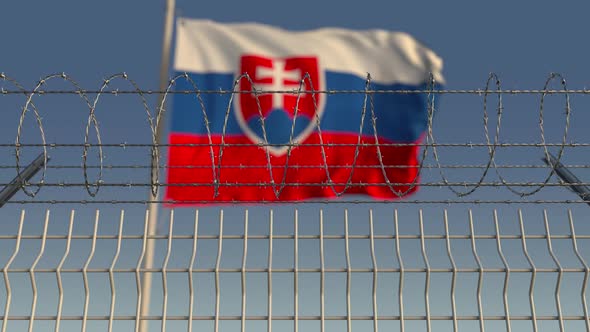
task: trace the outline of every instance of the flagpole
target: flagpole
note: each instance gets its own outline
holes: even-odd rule
[[[169,80],[169,74],[170,54],[174,24],[175,4],[175,0],[166,0],[161,60],[159,79],[159,91],[161,92],[166,90]],[[139,319],[149,315],[150,304],[153,272],[144,272],[142,276],[141,310]],[[159,187],[155,196],[150,189],[148,208],[149,215],[148,224],[148,238],[157,235],[158,217],[158,205],[157,201],[161,187]],[[155,239],[148,239],[146,245],[146,250],[144,260],[144,269],[149,269],[153,268],[155,248]],[[162,116],[156,124],[156,143],[159,145],[163,143],[163,127],[164,119]],[[164,108],[163,102],[164,98],[164,94],[158,94],[157,108],[157,116],[163,111],[160,107]],[[147,332],[149,320],[140,320],[140,331]],[[153,164],[154,159],[152,162],[152,183],[155,182],[157,175],[154,168],[158,166]]]

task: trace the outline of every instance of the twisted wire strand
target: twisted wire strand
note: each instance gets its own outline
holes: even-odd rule
[[[463,192],[457,190],[452,186],[450,184],[442,169],[438,154],[437,147],[433,145],[433,155],[441,177],[446,186],[458,197],[468,196],[477,190],[483,182],[493,162],[496,150],[502,113],[502,94],[498,94],[498,116],[496,130],[496,135],[494,141],[494,145],[491,147],[489,146],[490,142],[488,132],[488,123],[487,100],[490,82],[495,79],[496,86],[497,90],[501,90],[500,82],[496,74],[491,73],[488,78],[483,99],[483,113],[484,131],[488,145],[489,155],[489,159],[478,181],[471,188]],[[433,142],[435,141],[432,123],[429,121],[428,132],[428,138]]]
[[[550,95],[557,94],[583,95],[590,94],[590,89],[573,89],[569,90],[555,89],[542,90],[538,89],[503,89],[499,91],[482,89],[438,89],[432,92],[438,95],[460,95],[465,94],[482,96],[487,93],[489,94],[522,95],[540,94],[545,93]],[[350,94],[362,94],[366,92],[370,94],[427,94],[429,89],[398,89],[394,90],[386,89],[373,90],[355,89],[343,89],[339,90],[321,89],[319,90],[309,90],[305,93],[314,94],[339,95]],[[39,90],[34,92],[41,95],[96,94],[100,93],[100,90],[94,90],[77,89],[73,90]],[[205,94],[230,95],[233,94],[251,94],[252,90],[215,89],[217,90],[204,89],[200,89],[198,93]],[[160,94],[175,95],[183,95],[194,94],[194,90],[145,90],[140,91],[145,95],[156,95]],[[0,95],[13,95],[30,94],[34,90],[8,90],[0,88]],[[138,91],[132,90],[111,89],[103,91],[108,94],[117,95],[136,94]],[[296,93],[298,89],[284,90],[268,89],[270,90],[260,90],[267,94],[291,94]],[[0,73],[0,79],[2,79],[2,73]]]
[[[152,166],[137,164],[119,165],[113,164],[102,165],[102,169],[148,169]],[[533,164],[529,165],[525,164],[521,165],[498,165],[497,168],[502,169],[528,169],[547,168],[547,165],[537,165]],[[160,169],[197,169],[210,168],[209,166],[197,165],[184,165],[176,166],[172,165],[160,164]],[[485,169],[487,165],[455,165],[443,164],[439,167],[447,169]],[[267,166],[253,165],[228,165],[222,167],[226,169],[256,169],[267,168]],[[47,169],[79,169],[80,165],[48,165]],[[323,165],[293,165],[289,168],[296,169],[315,169],[323,167]],[[387,169],[392,168],[396,169],[417,168],[420,166],[408,165],[383,165]],[[570,164],[565,164],[564,167],[572,169],[590,169],[590,165]],[[380,165],[359,165],[355,168],[365,169],[380,168]],[[425,169],[438,169],[438,165],[426,164],[422,167]],[[15,165],[0,165],[0,169],[16,169]],[[332,168],[341,168],[343,169],[352,168],[348,165],[339,165]],[[87,165],[87,169],[93,169],[100,168],[100,165]],[[273,165],[272,168],[283,168],[283,166],[279,166]]]
[[[284,183],[286,182],[287,171],[289,166],[289,162],[294,143],[294,138],[295,126],[299,110],[299,106],[301,95],[302,89],[305,83],[306,77],[311,83],[311,79],[308,73],[300,80],[298,90],[294,112],[293,120],[291,126],[289,138],[289,145],[287,149],[286,159],[283,171],[283,176],[281,182]],[[284,188],[284,186],[280,186],[280,191],[278,197]],[[315,102],[315,96],[316,95],[312,94],[312,98],[314,98],[314,104]],[[270,164],[267,166],[271,169],[274,168]]]
[[[353,187],[374,186],[378,187],[401,186],[409,185],[411,183],[405,182],[375,183],[366,182],[349,183],[349,187]],[[259,182],[255,183],[247,183],[237,185],[233,183],[219,183],[218,187],[271,187],[276,186],[276,183],[268,182]],[[156,185],[158,187],[208,187],[212,184],[208,182],[192,182],[190,183],[161,183]],[[100,186],[109,187],[150,187],[155,186],[151,183],[133,182],[120,182],[116,183],[104,183]],[[44,182],[43,184],[39,183],[31,182],[32,185],[36,185],[44,187],[82,187],[87,185],[84,183],[76,183],[58,182],[52,183]],[[294,182],[284,184],[285,187],[326,187],[323,183]],[[511,182],[510,185],[521,187],[531,187],[543,185],[543,182]],[[480,184],[481,187],[504,187],[504,184],[500,182],[485,182]],[[445,185],[444,182],[428,182],[420,185],[424,187],[441,187]],[[452,182],[448,185],[455,186],[469,186],[477,184],[477,182]],[[564,187],[563,183],[548,183],[543,187]],[[581,185],[589,186],[590,182],[578,182],[573,184],[577,186]],[[347,182],[332,182],[336,186],[344,186]],[[11,183],[0,183],[0,185],[8,185]]]
[[[425,148],[436,147],[475,148],[493,146],[493,144],[468,142],[466,143],[384,143],[361,143],[359,147],[416,147]],[[96,146],[115,148],[130,148],[151,147],[155,145],[151,143],[131,143],[123,142],[121,143],[85,144],[81,143],[20,143],[18,147],[46,147],[50,148],[81,147],[87,146],[89,148]],[[522,143],[517,142],[513,143],[498,143],[497,148],[548,147],[561,147],[562,145],[569,148],[590,147],[590,143],[582,143],[572,142],[564,144],[560,143]],[[254,146],[263,148],[270,147],[288,147],[289,143],[270,143],[266,144],[262,143],[224,143],[223,147],[250,147]],[[154,146],[161,147],[220,147],[221,143],[159,143]],[[323,147],[356,147],[357,143],[324,143]],[[311,147],[319,147],[323,144],[315,143],[291,144],[294,147],[300,146]],[[0,143],[0,148],[10,147],[14,148],[15,144]]]
[[[135,81],[129,78],[126,73],[119,73],[111,76],[105,79],[93,103],[86,128],[85,133],[85,144],[83,154],[83,164],[85,183],[87,184],[86,188],[89,194],[93,197],[98,193],[99,187],[102,181],[103,173],[103,155],[102,146],[99,147],[100,168],[98,178],[95,184],[97,189],[93,192],[91,191],[87,173],[87,144],[89,140],[89,130],[90,122],[93,122],[99,142],[100,142],[100,134],[98,128],[98,124],[95,115],[96,106],[100,97],[112,81],[116,79],[121,79],[131,84],[139,97],[146,112],[148,121],[152,134],[152,146],[156,146],[157,142],[156,135],[156,127],[154,127],[153,119],[146,99],[143,93]],[[152,151],[152,181],[154,181],[153,172],[154,174],[154,165],[156,165],[156,173],[158,170],[159,160]],[[156,175],[155,180],[157,184],[157,176]],[[151,191],[154,192],[153,186]],[[152,147],[153,152],[154,147]]]
[[[233,88],[234,90],[240,84],[242,79],[244,79],[249,83],[252,88],[252,94],[255,99],[256,104],[263,137],[263,144],[269,144],[265,122],[259,97],[260,91],[255,88],[255,85],[248,73],[244,73],[235,80]],[[272,168],[268,166],[272,165],[271,160],[270,150],[268,149],[264,149],[271,186],[276,198],[281,193],[276,188]],[[221,160],[223,145],[227,127],[230,112],[230,108],[233,103],[234,94],[231,94],[230,100],[224,120],[224,125],[222,135],[222,144],[220,148],[219,168],[221,168]],[[219,194],[218,190],[214,193],[214,199]],[[216,181],[219,182],[220,178]]]
[[[564,131],[561,144],[556,157],[556,164],[559,163],[563,155],[567,139],[570,122],[570,116],[571,112],[569,95],[567,92],[567,87],[565,79],[559,73],[551,73],[544,86],[544,90],[547,90],[548,86],[555,78],[559,78],[565,92],[565,122]],[[543,183],[536,188],[530,191],[523,191],[521,192],[513,189],[496,168],[496,172],[498,176],[507,189],[517,195],[524,197],[533,195],[543,189],[548,183],[555,172],[555,167],[549,167],[550,170]],[[547,93],[543,92],[541,96],[540,104],[539,123],[542,145],[546,144],[543,110],[544,112],[544,99]],[[551,159],[547,147],[543,146],[545,157],[549,160]],[[496,166],[495,162],[492,157],[492,163]],[[499,137],[499,125],[497,131]]]
[[[153,184],[159,184],[160,157],[159,159],[160,152],[159,147],[162,146],[157,139],[159,133],[157,131],[161,128],[159,125],[165,112],[164,106],[168,95],[172,93],[172,89],[175,85],[178,79],[182,78],[190,84],[193,88],[199,104],[200,105],[207,130],[207,134],[209,139],[212,168],[214,168],[214,158],[213,149],[210,130],[204,103],[198,89],[197,85],[190,77],[187,73],[179,75],[170,80],[163,97],[159,106],[159,111],[157,112],[155,128],[152,125],[153,137],[153,141],[154,145],[151,150],[152,154],[152,161],[151,180]],[[152,185],[152,192],[153,196],[157,196],[157,187]],[[215,180],[215,172],[213,177]]]
[[[51,74],[39,80],[32,93],[28,95],[27,99],[19,120],[15,148],[17,167],[19,167],[20,145],[20,138],[22,134],[22,128],[24,120],[29,104],[31,103],[34,96],[38,95],[36,92],[44,86],[50,81],[57,79],[61,79],[65,82],[71,84],[75,89],[80,90],[81,88],[77,82],[64,73],[60,73],[58,74]],[[97,137],[97,141],[99,145],[103,142],[100,137],[100,131],[98,127],[98,123],[94,114],[94,108],[86,94],[78,94],[83,99],[90,111],[84,137],[84,142],[88,144],[89,138],[89,128],[91,123],[93,124]],[[96,192],[91,191],[86,170],[84,168],[84,177],[88,194],[93,197],[95,196],[98,190],[102,175],[102,168],[99,172],[99,178],[96,183]],[[42,134],[43,143],[45,143],[45,133],[43,132],[41,118],[36,115],[39,128]],[[83,157],[83,164],[86,164],[87,154],[87,148],[84,146]],[[36,191],[27,193],[31,197],[35,197],[41,188],[37,187]],[[102,147],[99,146],[99,159],[102,164],[103,158]],[[48,156],[46,147],[43,151],[44,159],[44,164],[46,164]],[[27,191],[23,186],[23,191]],[[97,100],[100,95],[97,95]]]
[[[548,183],[555,172],[554,167],[534,166],[538,168],[549,168],[547,176],[542,181],[522,183],[508,181],[499,170],[503,168],[518,168],[524,165],[498,165],[495,159],[498,148],[513,147],[541,147],[548,159],[550,146],[558,149],[556,159],[561,161],[566,147],[589,147],[590,143],[579,143],[567,142],[571,117],[570,94],[589,94],[590,90],[569,90],[563,75],[556,73],[550,74],[541,90],[503,90],[498,75],[490,72],[484,89],[443,90],[438,88],[432,74],[428,76],[426,89],[416,90],[373,90],[371,75],[367,74],[364,90],[315,90],[310,73],[304,73],[297,89],[280,91],[266,91],[257,89],[251,77],[245,72],[234,81],[232,90],[201,90],[188,74],[180,74],[172,78],[164,91],[142,90],[136,82],[123,73],[115,74],[105,79],[98,90],[85,90],[73,79],[64,73],[47,75],[37,82],[33,90],[28,90],[15,79],[0,72],[0,80],[16,88],[12,90],[0,89],[0,95],[24,95],[26,100],[20,115],[15,144],[0,144],[0,147],[14,147],[16,166],[10,167],[1,165],[0,168],[15,168],[19,177],[21,173],[21,148],[26,147],[42,147],[45,161],[39,183],[22,182],[21,188],[29,197],[35,197],[43,186],[77,186],[81,184],[45,183],[47,168],[69,168],[65,165],[47,166],[48,148],[63,147],[82,147],[82,167],[86,192],[94,198],[102,186],[145,186],[145,184],[117,183],[104,183],[103,174],[104,168],[123,168],[128,166],[111,165],[105,167],[103,147],[151,147],[151,166],[134,165],[134,168],[150,168],[150,185],[152,193],[156,196],[159,187],[173,185],[160,182],[159,175],[161,168],[173,168],[160,163],[161,148],[169,146],[209,146],[213,183],[208,183],[214,187],[213,200],[218,196],[220,187],[230,185],[221,182],[222,168],[259,168],[265,166],[222,166],[224,149],[231,146],[257,146],[265,150],[266,167],[269,177],[268,183],[278,199],[285,188],[299,183],[287,183],[287,171],[292,168],[311,167],[322,167],[327,181],[316,184],[329,187],[336,197],[340,197],[353,187],[366,184],[352,182],[356,168],[380,168],[383,176],[383,183],[374,185],[386,186],[398,197],[404,197],[416,187],[423,169],[437,168],[443,183],[420,184],[422,185],[446,186],[459,198],[471,195],[480,187],[501,185],[516,195],[524,198],[536,194],[544,188],[554,184]],[[427,94],[427,128],[423,143],[379,143],[374,97],[379,94]],[[433,129],[436,96],[445,94],[476,94],[483,97],[483,124],[485,143],[437,143]],[[103,144],[96,109],[100,99],[105,94],[137,94],[146,113],[151,132],[151,144]],[[40,112],[34,102],[34,97],[46,94],[76,94],[83,100],[89,111],[85,128],[83,144],[70,143],[66,144],[47,143]],[[157,142],[159,124],[165,113],[164,105],[168,96],[176,94],[194,95],[200,107],[209,144],[161,144]],[[356,144],[342,144],[326,142],[322,134],[321,118],[318,112],[318,99],[340,94],[363,94]],[[540,143],[500,143],[503,111],[503,97],[507,94],[540,94],[539,115]],[[228,122],[231,115],[234,95],[251,94],[255,100],[262,132],[261,142],[249,144],[235,144],[225,143]],[[296,95],[296,102],[287,144],[272,144],[268,142],[267,128],[260,101],[260,94],[287,93]],[[476,165],[482,172],[476,181],[464,182],[450,182],[444,168],[466,168],[470,165],[442,165],[438,148],[443,146],[456,147],[486,147],[489,159],[482,165]],[[565,122],[561,143],[547,143],[545,135],[545,97],[554,94],[564,96],[565,108]],[[304,144],[295,137],[295,124],[299,116],[301,97],[310,94],[315,111],[314,120],[320,144]],[[203,99],[203,94],[229,94],[229,101],[225,110],[220,144],[214,144],[207,109]],[[346,182],[335,183],[328,165],[326,147],[332,146],[355,146],[352,164],[340,166],[350,169]],[[414,146],[422,149],[417,165],[385,165],[381,148],[386,146]],[[290,165],[293,148],[318,145],[323,162],[317,166]],[[22,144],[24,120],[28,111],[33,112],[40,133],[42,144]],[[388,177],[387,170],[393,168],[416,168],[415,178],[408,183],[393,183]],[[361,147],[375,147],[378,165],[357,165]],[[491,94],[497,97],[496,122],[493,138],[489,126],[488,98]],[[287,148],[285,163],[281,165],[273,164],[270,149],[276,146]],[[375,143],[363,143],[365,116],[369,116]],[[146,97],[152,94],[163,94],[162,101],[155,112],[150,111]],[[55,80],[61,80],[72,86],[73,90],[46,90],[48,83]],[[88,151],[93,147],[98,148],[99,165],[88,165]],[[116,80],[129,83],[130,90],[109,89]],[[179,80],[184,80],[191,86],[192,90],[173,90]],[[492,167],[501,183],[485,182]],[[433,150],[434,165],[425,164],[429,148]],[[99,169],[96,181],[90,181],[88,169]],[[97,137],[97,144],[90,144],[91,125]],[[252,87],[249,91],[239,90],[243,79]],[[549,89],[550,84],[558,79],[562,89]],[[280,181],[275,180],[275,169],[283,171]],[[521,191],[514,187],[527,186],[533,189]],[[208,166],[186,166],[186,168],[208,168]],[[457,190],[457,186],[470,187],[464,191]],[[407,186],[403,191],[395,187],[400,185]],[[214,147],[219,149],[216,157]],[[35,189],[31,191],[28,187],[33,185]],[[582,164],[581,169],[590,167]]]
[[[383,176],[390,190],[391,191],[400,198],[411,192],[416,186],[423,168],[424,163],[427,157],[428,150],[428,146],[423,149],[421,158],[420,158],[417,171],[415,177],[404,192],[396,191],[393,187],[387,176],[383,161],[383,157],[379,145],[374,108],[373,100],[371,97],[371,108],[374,137],[376,142],[377,155]],[[427,106],[428,127],[431,128],[433,119],[434,109],[434,96],[429,92],[427,96],[428,101]],[[435,84],[434,77],[431,72],[429,75],[429,83],[428,87],[430,91],[433,89]],[[428,135],[426,138],[428,144]]]
[[[214,195],[216,197],[218,193],[217,180],[218,182],[217,172],[215,166],[215,157],[213,149],[214,145],[212,139],[208,118],[205,105],[200,92],[196,83],[191,78],[187,73],[181,74],[183,75],[178,75],[171,80],[166,91],[171,91],[170,89],[176,84],[179,79],[183,79],[187,82],[192,86],[194,90],[193,92],[196,97],[200,107],[204,122],[207,136],[209,144],[209,148],[211,163],[211,168],[213,177]],[[224,131],[222,135],[222,141],[220,147],[220,157],[222,153],[221,150],[224,142],[225,132],[225,124],[224,127]],[[224,122],[227,121],[231,103],[231,100],[228,105]],[[162,100],[161,108],[162,110],[166,99],[166,95]],[[159,154],[159,150],[152,150]],[[160,167],[158,162],[156,167]],[[152,163],[152,168],[154,165]]]

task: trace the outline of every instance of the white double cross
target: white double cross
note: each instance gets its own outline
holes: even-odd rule
[[[279,91],[284,91],[292,87],[299,86],[299,82],[301,78],[301,71],[298,69],[285,70],[286,62],[282,59],[274,59],[272,68],[262,67],[257,67],[255,75],[256,80],[269,78],[273,81],[269,84],[261,83],[256,83],[256,87],[262,90]],[[284,109],[284,97],[282,93],[272,93],[272,109]],[[287,82],[288,80],[293,82]]]

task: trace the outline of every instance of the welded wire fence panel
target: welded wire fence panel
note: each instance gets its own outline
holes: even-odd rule
[[[157,96],[194,95],[194,107],[205,115],[221,106],[231,117],[231,98],[237,94],[307,94],[302,91],[239,91],[234,89],[211,91],[175,89],[185,75],[176,76],[165,91],[144,90],[125,74],[113,75],[95,89],[85,89],[64,73],[46,77],[30,88],[3,74],[0,78],[0,109],[3,113],[0,135],[0,184],[5,187],[39,153],[47,164],[36,177],[25,183],[0,211],[0,265],[4,287],[0,287],[0,331],[139,331],[147,320],[150,330],[227,331],[580,331],[590,331],[587,297],[590,248],[589,198],[568,191],[572,187],[555,176],[556,170],[541,161],[551,154],[580,178],[577,186],[589,185],[588,134],[590,90],[570,90],[561,76],[553,73],[538,90],[504,89],[493,73],[481,89],[448,89],[431,82],[426,90],[374,90],[369,74],[365,90],[311,91],[327,98],[351,95],[362,96],[357,113],[377,133],[372,97],[377,94],[421,94],[427,97],[427,130],[419,143],[367,143],[360,140],[349,147],[357,149],[415,145],[420,151],[417,166],[389,165],[379,157],[373,165],[337,165],[352,173],[366,169],[417,168],[420,182],[395,183],[387,179],[371,185],[387,187],[400,196],[389,200],[372,200],[360,195],[345,195],[347,189],[366,184],[352,182],[332,183],[325,155],[321,164],[304,166],[263,164],[250,166],[223,163],[220,154],[211,154],[211,164],[181,167],[218,174],[224,170],[261,170],[271,175],[255,183],[260,190],[271,188],[277,200],[288,186],[316,186],[335,191],[335,198],[304,201],[255,201],[213,206],[217,189],[242,185],[220,181],[181,184],[167,182],[169,142],[157,143],[158,125],[166,118],[171,104],[156,104]],[[215,187],[210,199],[191,201],[200,207],[171,209],[175,202],[162,195],[171,186]],[[328,180],[305,184],[273,178],[272,171],[294,171],[303,166],[328,174]],[[146,204],[164,203],[155,233],[149,231]],[[421,187],[410,196],[396,190],[396,186]],[[231,148],[231,144],[208,143],[206,147],[216,149]],[[287,148],[303,148],[308,143],[291,140]],[[323,153],[332,147],[328,142],[319,146]],[[251,144],[267,151],[265,142]],[[315,128],[322,130],[319,116]]]
[[[92,220],[79,220],[73,210],[66,222],[54,221],[49,211],[37,226],[35,232],[27,231],[27,225],[37,222],[23,212],[19,220],[6,220],[1,237],[4,288],[1,318],[4,330],[80,330],[132,330],[138,327],[142,293],[141,274],[150,272],[154,277],[151,311],[140,319],[152,321],[152,329],[187,330],[312,330],[337,331],[341,330],[434,331],[477,330],[584,330],[588,328],[587,286],[589,274],[590,236],[585,220],[577,220],[570,211],[553,219],[546,213],[526,218],[520,213],[499,215],[496,210],[485,218],[475,218],[471,209],[462,215],[449,216],[446,210],[426,217],[421,210],[413,215],[390,209],[388,213],[379,212],[379,217],[371,210],[350,214],[347,210],[333,211],[316,210],[312,211],[273,211],[220,214],[191,210],[180,218],[171,211],[164,223],[166,230],[157,236],[147,236],[146,221],[132,220],[121,211],[118,219],[103,220],[98,210]],[[155,238],[157,263],[150,269],[141,268],[146,242]],[[91,232],[76,233],[80,223],[90,224]]]

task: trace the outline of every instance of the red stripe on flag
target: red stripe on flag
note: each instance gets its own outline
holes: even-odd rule
[[[352,171],[351,187],[346,189],[346,194],[363,194],[379,199],[391,199],[399,197],[387,186],[377,154],[377,146],[366,146],[360,148],[354,171],[352,167],[358,138],[356,134],[322,133],[323,143],[347,144],[347,146],[325,146],[326,164],[322,155],[319,137],[315,132],[301,145],[292,149],[287,169],[285,171],[286,155],[277,157],[271,155],[272,175],[275,185],[273,189],[265,150],[255,145],[246,137],[226,137],[223,142],[230,145],[223,147],[221,167],[217,168],[219,161],[221,136],[212,136],[215,171],[212,166],[211,150],[207,136],[180,134],[171,134],[169,138],[170,144],[197,144],[201,146],[171,146],[169,150],[169,164],[165,199],[180,204],[196,201],[226,202],[239,201],[287,201],[317,198],[331,198],[337,196],[329,183],[325,168],[327,163],[334,190],[339,193],[343,191]],[[417,173],[417,168],[396,168],[390,166],[416,166],[419,146],[380,146],[383,164],[390,183],[404,184],[392,186],[398,192],[407,192]],[[219,180],[218,193],[214,194],[214,172]],[[362,143],[375,144],[374,138],[362,138]],[[414,186],[407,194],[415,192],[418,186]],[[231,146],[232,144],[245,144],[249,146]],[[281,190],[279,197],[275,195],[276,190]],[[280,189],[281,184],[285,184],[284,189]]]

